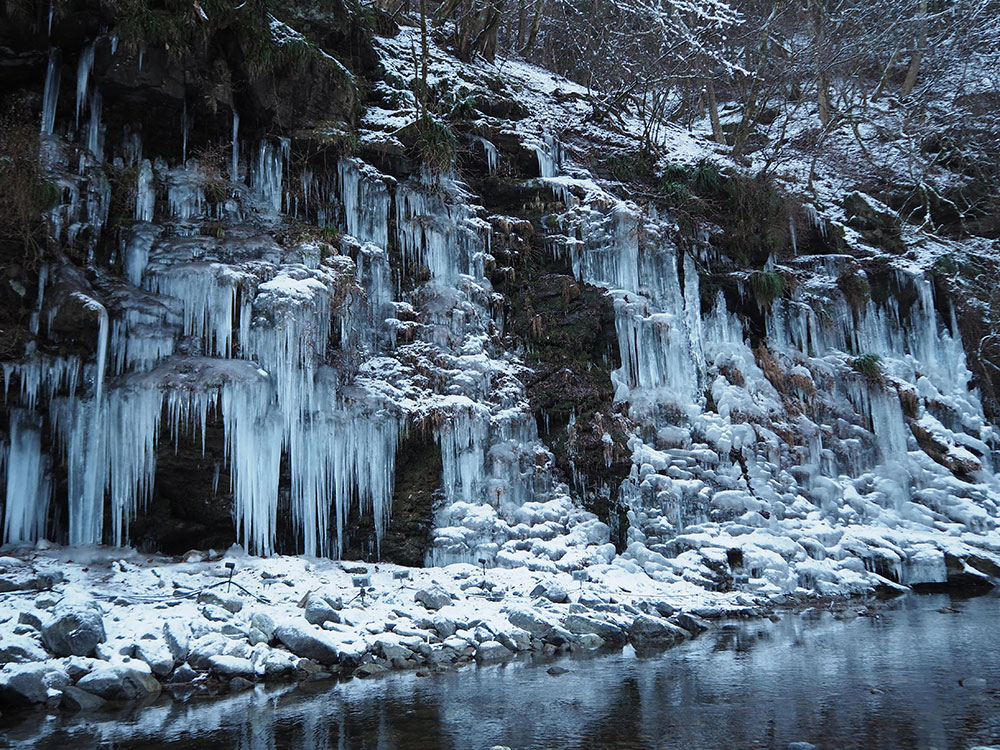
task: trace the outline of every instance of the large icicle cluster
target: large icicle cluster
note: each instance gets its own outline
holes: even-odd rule
[[[135,223],[125,234],[121,252],[125,278],[117,280],[99,271],[94,286],[69,265],[44,270],[38,309],[46,314],[35,329],[44,335],[70,307],[96,324],[96,358],[32,354],[22,362],[4,364],[5,393],[11,409],[9,440],[3,445],[5,484],[3,542],[38,540],[50,532],[48,511],[53,495],[52,463],[65,464],[68,517],[63,530],[71,544],[127,543],[129,523],[153,492],[162,419],[171,435],[200,434],[203,450],[208,420],[219,418],[224,428],[238,536],[251,550],[266,554],[274,550],[283,459],[290,473],[290,521],[306,554],[338,554],[350,506],[372,515],[379,536],[387,527],[392,495],[399,412],[386,411],[378,400],[348,395],[350,372],[330,368],[331,333],[336,323],[344,341],[373,343],[393,297],[386,263],[388,191],[372,198],[376,183],[360,180],[354,162],[341,164],[339,194],[316,181],[307,193],[331,220],[344,214],[350,230],[381,246],[359,255],[357,264],[344,254],[325,257],[318,243],[282,248],[267,236],[234,229],[224,237],[206,236],[200,226],[207,220],[267,222],[279,212],[297,212],[286,191],[290,142],[263,140],[255,148],[234,140],[229,201],[211,207],[205,196],[206,175],[194,159],[175,166],[142,157],[142,140],[134,133],[112,150],[119,163],[136,168]],[[99,168],[103,136],[99,97],[90,82],[93,44],[80,56],[75,111],[70,121],[58,119],[59,51],[53,51],[47,79],[42,128],[45,165],[70,198],[51,213],[59,236],[72,238],[86,225],[96,237],[106,221],[109,194]],[[70,163],[70,142],[86,147],[79,164]],[[42,434],[47,427],[58,454],[52,455]],[[382,215],[368,216],[362,200]],[[256,157],[240,165],[241,151]]]
[[[546,180],[569,207],[560,217],[564,233],[552,236],[580,279],[606,288],[613,299],[622,366],[616,373],[616,400],[626,404],[637,428],[630,442],[635,466],[620,491],[630,519],[628,559],[659,580],[689,579],[719,584],[718,570],[733,568],[727,551],[739,548],[748,587],[772,594],[803,587],[835,592],[859,585],[856,563],[900,583],[927,581],[928,559],[943,570],[946,553],[968,553],[967,543],[989,550],[989,542],[968,536],[996,529],[1000,491],[994,458],[995,430],[985,422],[977,390],[973,390],[954,316],[940,320],[931,281],[919,272],[888,269],[890,287],[916,299],[904,311],[894,294],[855,309],[836,284],[849,270],[846,256],[800,257],[781,271],[804,279],[790,298],[777,300],[766,313],[766,338],[753,349],[742,321],[729,311],[721,291],[709,315],[702,317],[699,270],[714,263],[709,247],[684,251],[673,240],[669,221],[629,203],[613,199],[588,182],[559,177]],[[539,149],[540,171],[548,179],[552,158]],[[746,305],[755,305],[748,285],[741,282]],[[881,372],[851,366],[865,358]],[[567,188],[574,182],[586,198],[577,200]]]

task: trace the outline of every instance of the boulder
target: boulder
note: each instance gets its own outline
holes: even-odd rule
[[[177,620],[168,620],[164,622],[162,631],[164,642],[171,654],[175,662],[182,662],[187,659],[191,634],[190,627],[184,622]]]
[[[270,615],[262,612],[258,612],[253,614],[250,620],[251,628],[257,630],[263,635],[267,642],[273,641],[276,627],[274,620]]]
[[[49,656],[36,639],[26,635],[11,635],[0,640],[0,665],[11,663],[25,663],[45,660]]]
[[[96,668],[104,666],[104,662],[94,658],[80,657],[71,657],[63,661],[63,666],[68,676],[74,683]]]
[[[275,632],[276,637],[289,651],[298,656],[312,660],[326,666],[352,661],[359,657],[356,644],[339,639],[331,632],[292,623],[278,625]]]
[[[341,618],[339,612],[330,605],[328,601],[315,594],[310,594],[307,600],[304,615],[307,622],[316,625],[321,625],[326,622],[341,623]]]
[[[507,648],[512,651],[528,651],[531,647],[531,636],[528,632],[518,628],[507,631],[501,631],[496,636],[496,640]]]
[[[197,678],[199,673],[186,663],[180,665],[175,669],[168,682],[172,684],[180,684],[189,683],[193,681]]]
[[[225,653],[232,642],[219,632],[207,634],[190,642],[187,657],[188,663],[196,669],[205,670],[210,669],[210,659],[214,656]]]
[[[96,603],[91,602],[86,604],[73,604],[56,606],[52,618],[42,625],[42,638],[45,646],[57,656],[90,656],[94,654],[96,646],[107,639],[100,610]]]
[[[554,581],[543,581],[534,587],[529,595],[533,598],[542,597],[556,603],[564,603],[569,600],[569,596],[565,588]]]
[[[84,677],[77,684],[78,688],[106,700],[125,701],[134,701],[157,695],[161,691],[160,683],[155,679],[149,666],[138,660],[97,669]]]
[[[41,631],[42,627],[42,622],[41,618],[37,613],[29,611],[22,611],[18,616],[18,623],[21,624],[26,625],[36,630]]]
[[[418,590],[414,596],[414,600],[424,605],[427,609],[434,610],[438,610],[450,604],[452,600],[449,594],[439,587],[435,586]]]
[[[513,652],[498,641],[493,640],[480,643],[475,652],[475,658],[477,662],[485,662],[498,661],[510,658],[514,656]]]
[[[389,638],[381,638],[376,640],[375,645],[375,650],[378,655],[390,661],[396,659],[405,660],[413,657],[414,654],[412,650]]]
[[[389,671],[388,667],[377,663],[370,663],[366,664],[363,664],[354,671],[354,676],[361,678],[366,678],[375,676]]]
[[[549,633],[555,625],[555,623],[536,611],[525,608],[515,608],[510,610],[507,614],[509,621],[516,627],[526,631],[534,636],[543,637]]]
[[[298,657],[282,649],[269,649],[254,655],[253,661],[255,666],[255,671],[258,675],[262,675],[266,678],[272,678],[286,676],[295,672],[297,665],[300,661]]]
[[[665,620],[645,615],[639,615],[630,626],[629,635],[632,644],[637,647],[673,646],[691,636],[687,631]]]
[[[164,677],[172,671],[175,665],[175,658],[163,639],[151,639],[141,640],[135,645],[135,656],[150,666],[153,673],[159,677]]]
[[[625,643],[628,639],[628,634],[621,628],[611,623],[599,619],[571,613],[564,621],[565,628],[570,632],[578,635],[593,634],[598,636],[608,643]]]
[[[75,711],[93,711],[102,707],[105,703],[103,698],[71,685],[63,688],[60,704],[63,708]]]
[[[252,678],[256,672],[250,659],[233,656],[216,655],[209,658],[209,663],[211,671],[216,674],[225,677],[231,678],[235,677]]]
[[[63,575],[59,572],[44,572],[36,571],[31,565],[16,558],[6,557],[0,559],[0,592],[5,592],[23,590],[30,590],[51,589],[53,585],[63,580]]]
[[[543,642],[559,647],[569,644],[574,643],[578,640],[576,636],[561,626],[553,626],[542,638]]]
[[[455,634],[458,629],[457,623],[453,620],[442,615],[436,615],[431,622],[431,626],[438,634],[443,639],[447,638]]]
[[[241,611],[244,604],[243,600],[240,596],[233,594],[229,594],[218,590],[210,589],[199,593],[196,600],[200,603],[220,607],[234,614]]]
[[[201,615],[211,622],[226,622],[232,617],[232,613],[223,608],[213,604],[204,604],[201,608]]]
[[[248,679],[238,676],[230,679],[229,687],[231,692],[239,692],[251,689],[254,685],[254,683]]]
[[[707,621],[693,614],[685,612],[681,612],[673,616],[670,621],[693,635],[696,635],[709,629],[710,625]]]
[[[13,707],[43,703],[58,695],[63,688],[70,684],[69,676],[60,668],[50,663],[29,663],[25,664],[9,664],[0,671],[0,706]]]

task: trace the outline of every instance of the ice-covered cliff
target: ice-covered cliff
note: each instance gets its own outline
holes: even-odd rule
[[[164,62],[106,32],[50,49],[39,64],[40,164],[61,195],[45,216],[53,247],[22,295],[30,334],[23,356],[4,360],[3,543],[54,541],[184,549],[208,538],[239,542],[255,554],[355,555],[437,565],[464,562],[555,571],[618,572],[771,596],[807,590],[836,595],[888,585],[982,580],[999,572],[997,440],[970,374],[952,302],[935,287],[930,264],[948,248],[913,231],[903,237],[921,252],[891,256],[845,225],[848,211],[821,198],[757,264],[720,250],[722,228],[695,222],[600,174],[593,154],[636,146],[638,125],[603,129],[590,125],[581,89],[522,63],[480,66],[459,63],[435,47],[430,79],[438,91],[478,102],[464,124],[455,168],[436,173],[416,158],[412,140],[416,103],[407,87],[417,33],[405,28],[370,42],[381,65],[354,144],[341,136],[356,115],[339,102],[340,125],[300,111],[293,129],[236,86],[206,111],[207,82],[178,82]],[[719,175],[728,167],[703,140],[679,130],[664,133],[662,147],[683,168]],[[355,92],[353,77],[339,62],[319,60],[343,88]],[[297,33],[275,20],[270,29],[276,45]]]

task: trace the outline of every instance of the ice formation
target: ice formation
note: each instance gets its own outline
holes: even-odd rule
[[[75,306],[97,332],[91,356],[39,354],[3,366],[11,430],[1,452],[6,480],[3,540],[35,540],[52,533],[49,510],[56,491],[53,464],[66,465],[69,542],[128,544],[130,523],[152,495],[160,440],[205,439],[210,421],[222,423],[238,539],[255,553],[270,554],[289,528],[298,552],[337,556],[344,547],[352,509],[373,517],[377,545],[391,521],[397,444],[407,429],[429,429],[441,447],[442,477],[429,564],[479,561],[554,570],[613,564],[663,582],[684,578],[709,585],[720,566],[739,569],[747,587],[766,594],[857,585],[866,571],[905,583],[939,576],[945,536],[958,544],[995,529],[998,507],[994,430],[985,420],[954,322],[921,271],[887,269],[892,294],[852,304],[836,287],[851,259],[801,254],[802,238],[785,266],[767,268],[802,280],[793,293],[760,308],[764,331],[753,332],[738,312],[756,304],[747,277],[733,284],[744,299],[703,290],[704,269],[717,262],[708,243],[679,243],[672,217],[604,192],[551,133],[526,134],[523,146],[538,157],[538,184],[551,188],[555,207],[543,223],[550,248],[580,281],[604,290],[614,315],[621,366],[612,373],[616,404],[627,417],[631,472],[620,487],[604,488],[629,521],[627,550],[618,557],[608,541],[611,522],[579,509],[572,489],[558,480],[525,395],[521,354],[503,349],[503,303],[487,278],[493,259],[490,217],[467,186],[453,175],[391,177],[357,157],[342,158],[328,178],[291,170],[288,139],[243,140],[235,110],[224,199],[208,195],[206,169],[187,155],[187,113],[181,164],[145,157],[137,131],[120,143],[105,143],[91,45],[80,55],[73,112],[57,112],[60,51],[51,51],[43,98],[44,157],[67,199],[49,214],[58,237],[78,238],[92,257],[93,239],[106,222],[111,196],[97,166],[104,156],[135,168],[134,225],[120,232],[120,278],[99,269],[92,283],[65,265],[45,272],[33,325],[52,331],[63,307]],[[283,214],[329,231],[282,247],[265,232]],[[490,175],[501,165],[498,148],[477,135]],[[866,375],[855,364],[876,353],[879,372]],[[90,152],[70,163],[68,139]],[[603,432],[609,466],[616,438]],[[725,562],[736,548],[742,564]]]

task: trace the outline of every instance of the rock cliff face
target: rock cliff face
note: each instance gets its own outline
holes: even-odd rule
[[[898,224],[861,193],[818,206],[782,197],[767,184],[737,174],[685,132],[667,133],[664,147],[674,155],[670,184],[653,197],[628,174],[641,130],[591,124],[580,88],[522,63],[476,67],[431,46],[432,119],[418,119],[412,83],[417,31],[341,7],[323,11],[295,4],[280,21],[256,6],[150,11],[141,3],[58,3],[41,16],[9,16],[0,27],[6,62],[1,82],[14,137],[6,137],[7,180],[28,198],[4,203],[3,368],[4,541],[131,544],[172,553],[238,542],[255,554],[301,553],[436,565],[467,562],[545,570],[614,566],[667,583],[683,578],[713,589],[738,585],[769,596],[805,589],[839,595],[887,585],[985,579],[1000,559],[996,438],[969,370],[954,305],[930,272],[949,247]]]

